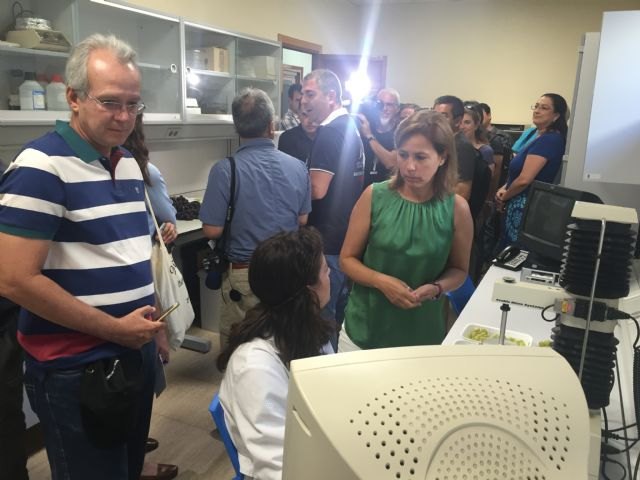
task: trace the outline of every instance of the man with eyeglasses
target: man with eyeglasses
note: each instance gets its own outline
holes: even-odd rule
[[[142,174],[134,158],[120,147],[134,127],[136,114],[145,109],[140,97],[140,75],[132,47],[115,37],[95,34],[76,45],[66,66],[67,98],[71,111],[70,122],[57,122],[55,130],[25,145],[0,181],[0,294],[22,306],[18,328],[18,339],[26,353],[25,383],[31,405],[41,422],[53,479],[128,479],[140,477],[150,419],[156,351],[154,336],[165,324],[153,321],[155,300],[150,261],[151,245],[148,229]],[[105,403],[106,410],[97,410],[95,400],[103,391],[90,382],[101,368],[106,373],[97,379],[105,382],[122,373],[126,401],[116,403],[122,410],[110,411],[115,401]]]
[[[365,115],[360,114],[359,130],[363,141],[365,152],[365,167],[364,188],[373,183],[387,180],[396,162],[396,154],[394,140],[394,133],[399,122],[400,96],[396,90],[391,88],[384,88],[377,93],[377,105],[378,117],[372,126]]]

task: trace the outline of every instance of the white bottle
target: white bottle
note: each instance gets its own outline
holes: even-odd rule
[[[46,102],[48,110],[59,111],[66,111],[70,109],[66,99],[66,86],[62,81],[62,77],[58,74],[54,74],[51,79],[51,81],[46,88]]]
[[[19,87],[20,106],[21,110],[45,110],[46,103],[45,102],[45,92],[41,85],[35,80],[35,72],[25,72],[24,76],[25,80]]]

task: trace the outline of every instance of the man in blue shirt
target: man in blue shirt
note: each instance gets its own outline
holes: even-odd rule
[[[225,233],[225,247],[231,263],[229,271],[224,276],[222,286],[223,305],[221,309],[220,328],[221,349],[225,347],[232,324],[241,321],[248,310],[259,302],[249,288],[248,279],[249,260],[258,243],[281,231],[291,231],[306,223],[311,208],[310,185],[308,173],[304,164],[297,159],[276,149],[273,142],[274,132],[274,107],[268,95],[261,90],[251,88],[243,91],[233,100],[232,107],[233,122],[240,137],[241,144],[234,154],[236,175],[233,217],[228,232],[224,232],[225,219],[230,198],[231,165],[229,159],[221,160],[211,168],[205,195],[199,212],[205,236],[211,239],[218,239]]]
[[[338,326],[342,324],[348,293],[347,279],[339,267],[339,256],[347,229],[351,212],[363,189],[365,155],[362,142],[355,123],[342,105],[342,90],[339,78],[329,70],[320,69],[313,71],[304,78],[302,94],[302,109],[309,117],[312,122],[320,125],[312,149],[309,162],[313,204],[313,210],[308,223],[318,229],[323,237],[325,258],[330,268],[331,298],[324,311],[325,315],[336,321]]]

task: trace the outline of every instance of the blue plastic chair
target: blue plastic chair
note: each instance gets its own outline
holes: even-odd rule
[[[220,435],[226,450],[236,474],[233,480],[243,480],[244,478],[240,471],[238,453],[229,433],[224,418],[224,412],[221,404],[220,403],[218,393],[216,393],[213,398],[209,406],[209,410]]]
[[[465,281],[457,290],[445,293],[448,297],[453,308],[457,315],[459,315],[466,305],[470,298],[473,294],[475,290],[475,287],[470,277],[468,275]]]

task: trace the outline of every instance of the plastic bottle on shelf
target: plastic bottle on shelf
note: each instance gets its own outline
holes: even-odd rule
[[[45,89],[49,82],[48,81],[46,74],[42,73],[36,73],[36,81],[41,85],[43,89]]]
[[[46,102],[48,110],[59,111],[66,111],[70,109],[66,99],[66,87],[60,74],[53,74],[51,81],[46,88]]]
[[[42,73],[36,73],[36,80],[40,85],[45,92],[45,109],[49,108],[48,107],[46,103],[47,102],[46,95],[46,88],[49,82],[48,81],[46,74]]]
[[[36,80],[35,72],[25,72],[24,76],[25,80],[19,87],[20,107],[21,110],[45,110],[46,106],[45,97],[45,92],[41,85]]]

